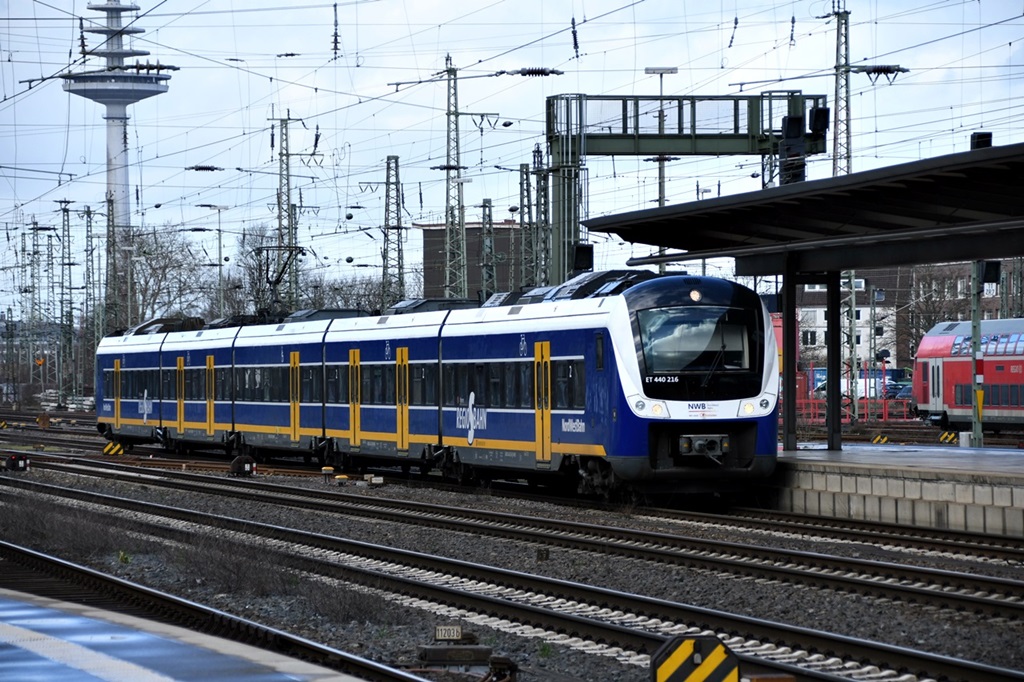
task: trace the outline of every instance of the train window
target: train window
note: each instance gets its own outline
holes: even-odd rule
[[[271,397],[270,393],[271,375],[271,368],[267,367],[255,367],[253,371],[253,378],[254,400],[264,402],[270,401]]]
[[[1009,386],[1009,405],[1015,407],[1020,406],[1020,385],[1013,384]]]
[[[412,380],[414,395],[414,399],[412,404],[421,405],[436,405],[437,395],[437,366],[433,363],[412,365]]]
[[[566,361],[552,361],[553,387],[552,403],[554,409],[565,409],[569,407],[569,375],[571,364]]]
[[[235,392],[236,400],[243,401],[249,401],[248,384],[249,368],[245,367],[237,367],[235,371]]]
[[[595,337],[595,367],[597,371],[603,371],[604,367],[604,334],[598,333]]]
[[[396,403],[396,369],[395,365],[390,365],[381,368],[382,380],[382,387],[381,404],[392,405]]]
[[[341,394],[339,390],[340,386],[340,365],[327,365],[325,368],[325,402],[332,404],[336,404],[340,402]]]
[[[488,388],[487,405],[493,407],[499,407],[504,406],[504,393],[502,389],[503,365],[498,363],[490,363],[485,366],[487,374],[487,382]]]
[[[439,370],[437,364],[431,364],[424,366],[424,381],[425,385],[424,398],[424,404],[436,406],[438,403],[438,380]]]
[[[247,399],[251,401],[259,401],[263,399],[263,380],[264,376],[262,367],[252,367],[247,370],[246,380],[248,392]]]
[[[222,367],[214,367],[215,394],[215,400],[220,401],[230,400],[229,375],[229,369]]]
[[[487,401],[489,393],[488,376],[488,366],[484,364],[473,364],[473,370],[472,387],[471,389],[474,393],[475,405],[483,407],[488,405]]]
[[[467,364],[458,364],[456,367],[456,380],[455,405],[461,406],[467,403],[472,381],[471,372],[471,365]]]
[[[410,405],[421,405],[426,404],[424,398],[424,374],[425,370],[424,366],[416,364],[410,364],[409,371],[410,390],[409,401]]]
[[[503,364],[502,368],[504,373],[504,394],[502,406],[507,407],[517,407],[519,400],[518,380],[519,376],[517,363],[508,362]]]
[[[642,310],[637,313],[643,352],[648,372],[676,372],[690,371],[705,372],[750,369],[752,360],[757,355],[751,351],[751,340],[757,325],[755,316],[739,310],[718,306],[697,306]]]
[[[323,378],[322,369],[319,365],[302,367],[301,371],[302,401],[309,402],[319,403],[323,401]]]
[[[522,362],[518,363],[519,369],[519,407],[526,408],[530,408],[533,406],[534,386],[533,362]]]
[[[456,374],[455,366],[451,365],[444,365],[443,372],[442,386],[443,394],[442,398],[444,406],[454,406],[456,403],[456,387]]]
[[[193,380],[195,393],[194,400],[205,400],[207,395],[207,373],[205,367],[201,368],[197,368],[193,370],[194,378]]]
[[[586,403],[585,364],[583,360],[575,360],[570,365],[570,406],[577,409],[585,409]]]
[[[361,403],[368,405],[380,404],[380,397],[381,369],[380,365],[363,365],[361,369]]]
[[[271,399],[277,402],[290,402],[291,398],[292,389],[290,381],[290,374],[291,368],[287,366],[273,367],[273,373],[274,380],[270,382],[270,388],[273,397]]]

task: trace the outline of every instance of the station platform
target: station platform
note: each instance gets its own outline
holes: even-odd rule
[[[246,645],[127,615],[8,590],[0,589],[0,669],[3,679],[25,682],[53,682],[93,680],[136,682],[205,681],[283,682],[287,681],[338,682],[360,679],[348,675]]]
[[[829,450],[822,444],[799,444],[797,450],[780,451],[776,472],[764,493],[772,496],[776,508],[786,511],[1024,538],[1024,450],[997,448],[975,448],[936,446],[844,444],[842,450]]]

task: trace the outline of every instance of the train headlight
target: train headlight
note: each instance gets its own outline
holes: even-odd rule
[[[756,401],[742,401],[739,407],[738,416],[742,417],[755,416],[762,416],[770,413],[773,408],[774,404],[772,397],[765,395]]]
[[[651,401],[639,395],[634,395],[628,399],[629,402],[635,415],[645,418],[658,419],[668,419],[670,415],[667,404],[661,401]]]

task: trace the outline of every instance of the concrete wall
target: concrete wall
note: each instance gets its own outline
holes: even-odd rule
[[[968,472],[899,470],[874,468],[869,465],[845,465],[780,462],[768,492],[779,510],[833,517],[857,519],[1024,538],[1024,478],[994,474],[976,474]]]

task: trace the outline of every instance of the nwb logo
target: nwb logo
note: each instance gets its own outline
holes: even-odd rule
[[[707,403],[701,402],[690,402],[686,405],[688,405],[688,409],[695,410],[703,410],[707,409]]]

